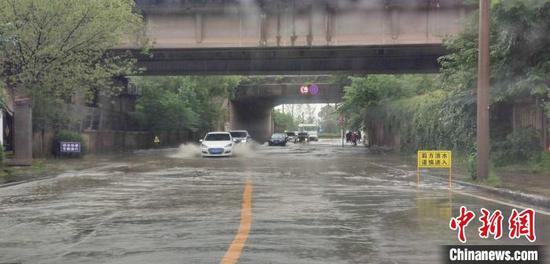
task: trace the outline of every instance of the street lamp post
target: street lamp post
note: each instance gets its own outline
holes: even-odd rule
[[[490,139],[489,134],[489,107],[490,85],[489,46],[489,10],[490,0],[479,0],[479,46],[478,69],[477,92],[477,169],[477,176],[481,179],[487,179],[489,171],[489,143]]]

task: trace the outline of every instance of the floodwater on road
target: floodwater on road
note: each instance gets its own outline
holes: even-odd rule
[[[502,210],[506,220],[512,207],[449,192],[446,182],[431,178],[424,178],[421,185],[417,187],[415,168],[406,165],[396,156],[372,153],[365,147],[339,147],[337,141],[322,141],[308,144],[290,144],[286,147],[248,146],[237,150],[237,156],[229,158],[201,158],[195,145],[184,145],[178,149],[140,151],[103,160],[90,169],[66,172],[53,178],[25,183],[0,189],[0,263],[220,263],[239,231],[245,183],[251,183],[251,222],[238,263],[440,263],[441,245],[459,244],[455,232],[449,229],[449,219],[457,214],[461,205],[479,214],[479,208]],[[524,238],[513,240],[503,238],[497,241],[478,238],[477,223],[467,227],[468,244],[530,244]],[[537,244],[546,245],[550,242],[546,234],[550,234],[550,217],[537,213],[536,224]]]

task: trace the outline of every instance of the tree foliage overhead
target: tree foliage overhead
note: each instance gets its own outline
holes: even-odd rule
[[[540,98],[548,97],[550,90],[550,30],[550,0],[507,0],[505,1],[493,1],[490,16],[490,54],[492,102],[506,101],[519,96],[534,96]],[[445,44],[452,52],[448,55],[441,58],[444,86],[457,91],[473,91],[476,86],[477,67],[478,13],[475,12],[462,33],[446,40]]]
[[[5,60],[2,64],[3,76],[11,87],[24,88],[33,93],[42,93],[57,97],[70,96],[78,89],[84,89],[104,85],[110,77],[125,74],[132,69],[132,61],[121,56],[106,54],[107,50],[120,45],[124,37],[134,33],[141,27],[142,17],[134,12],[134,0],[50,0],[46,1],[28,0],[0,0],[0,24],[4,26],[2,34],[6,40],[1,53]]]
[[[125,75],[133,72],[135,61],[123,54],[110,53],[109,49],[115,48],[131,36],[138,36],[137,32],[142,26],[142,17],[135,12],[135,4],[133,0],[50,0],[46,1],[36,0],[0,0],[0,38],[3,42],[0,46],[0,78],[4,80],[12,94],[27,95],[33,98],[35,118],[43,123],[55,123],[48,114],[61,108],[61,103],[69,100],[75,94],[91,96],[93,91],[98,90],[103,94],[108,96],[118,93],[121,87],[113,84],[112,77]]]

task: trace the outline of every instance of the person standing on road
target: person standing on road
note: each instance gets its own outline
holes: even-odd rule
[[[355,132],[353,132],[351,136],[351,140],[354,146],[357,146],[358,134]]]

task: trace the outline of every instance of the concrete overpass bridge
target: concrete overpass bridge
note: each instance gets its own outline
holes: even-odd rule
[[[141,36],[130,36],[116,51],[132,51],[145,75],[235,74],[333,74],[337,72],[356,73],[419,73],[438,72],[439,66],[436,59],[447,52],[441,45],[443,37],[461,31],[460,20],[477,7],[466,4],[464,0],[135,0],[145,19],[145,26]],[[265,112],[279,101],[287,100],[296,102],[305,99],[290,95],[291,88],[266,86],[256,95],[247,93],[233,102],[231,111],[234,125],[249,126],[254,122],[265,125],[256,130],[264,136],[270,132],[270,115]],[[30,115],[24,104],[15,122],[24,124],[17,135],[16,144],[17,160],[26,160],[31,147]],[[151,41],[152,47],[150,54],[142,55],[138,40],[144,37]],[[320,84],[321,90],[340,92],[341,87],[331,88]],[[330,96],[322,100],[333,100],[337,96]],[[247,120],[255,112],[259,113],[255,118]]]
[[[461,29],[461,21],[475,6],[465,4],[463,0],[135,0],[145,19],[145,28],[142,34],[152,42],[151,54],[143,55],[136,49],[137,44],[129,41],[120,48],[131,49],[146,75],[236,74],[247,75],[315,74],[354,73],[433,73],[439,70],[437,58],[447,53],[441,43],[445,36],[458,33]],[[271,108],[282,103],[335,102],[341,101],[342,87],[331,87],[329,83],[317,82],[320,92],[318,96],[308,98],[297,94],[301,82],[246,84],[240,87],[236,97],[230,104],[230,126],[235,129],[249,129],[258,139],[264,139],[271,131]]]
[[[234,102],[246,102],[254,100],[260,100],[269,101],[271,105],[290,104],[325,103],[336,103],[340,102],[343,95],[343,87],[335,84],[331,75],[287,75],[279,76],[261,76],[249,77],[244,81],[240,85],[235,93]],[[314,93],[309,92],[304,93],[299,88],[313,84],[317,87]]]
[[[144,74],[155,75],[207,74],[310,74],[344,72],[367,73],[421,73],[438,71],[437,58],[446,53],[441,44],[442,38],[460,31],[460,20],[476,6],[466,5],[463,0],[135,0],[142,11],[145,21],[145,28],[142,34],[152,42],[151,54],[143,55],[134,49],[135,56],[139,59],[139,65],[145,69]],[[137,44],[129,40],[122,48],[135,48]]]
[[[231,129],[247,129],[255,139],[261,141],[267,139],[273,131],[272,112],[273,107],[282,104],[332,103],[337,103],[341,101],[343,94],[343,87],[336,85],[331,82],[331,76],[325,75],[316,75],[314,76],[303,75],[299,76],[269,76],[253,77],[241,84],[236,91],[234,99],[230,101],[229,108],[229,120]],[[300,87],[314,84],[317,88],[315,93],[302,93]]]

